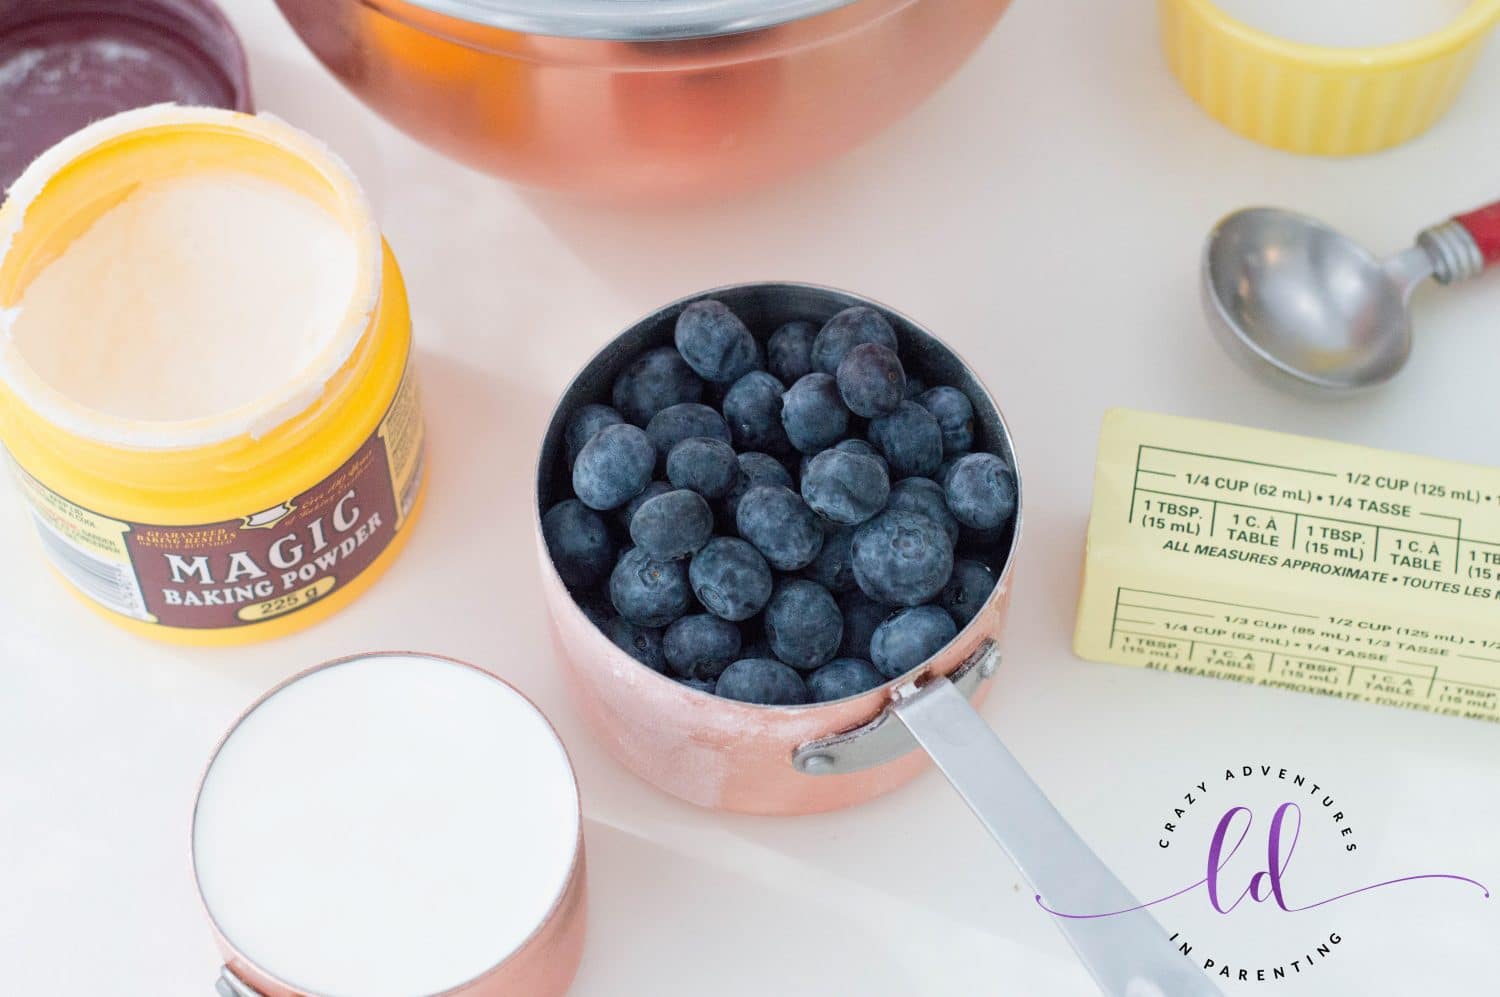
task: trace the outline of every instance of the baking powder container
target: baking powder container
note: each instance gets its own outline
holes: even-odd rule
[[[29,562],[38,572],[46,560],[86,602],[135,632],[200,644],[234,643],[286,633],[323,618],[350,602],[388,566],[407,536],[422,495],[423,428],[410,360],[411,336],[406,294],[395,260],[383,244],[364,195],[346,167],[320,143],[277,120],[216,109],[157,107],[124,113],[88,127],[42,155],[16,182],[0,217],[0,439],[14,461],[21,492],[41,539],[41,557]],[[16,338],[26,289],[100,218],[144,185],[223,176],[308,200],[350,239],[350,300],[329,306],[338,319],[308,346],[285,381],[244,387],[250,401],[200,418],[160,421],[120,417],[70,397],[37,371]],[[238,342],[229,367],[256,357],[262,343]],[[224,240],[241,236],[226,226]]]
[[[6,188],[37,155],[79,128],[120,111],[167,102],[251,111],[251,94],[245,53],[230,23],[211,0],[3,0],[0,4],[0,192]]]
[[[215,752],[202,780],[193,816],[192,855],[195,879],[226,965],[217,983],[220,997],[558,997],[568,989],[582,956],[586,924],[585,862],[577,784],[566,751],[545,716],[516,689],[472,665],[432,655],[384,651],[337,660],[303,673],[268,693],[238,719]]]
[[[853,294],[803,284],[763,283],[721,288],[672,303],[632,326],[590,361],[565,392],[547,431],[539,462],[536,537],[556,644],[582,712],[603,744],[630,770],[665,791],[700,806],[758,814],[795,814],[831,810],[863,802],[906,783],[928,765],[928,758],[889,710],[894,689],[946,675],[976,704],[983,700],[997,664],[1011,588],[1018,512],[993,592],[972,622],[940,653],[909,674],[862,695],[830,703],[788,707],[750,705],[699,692],[647,668],[614,645],[583,613],[553,567],[540,528],[540,513],[567,494],[559,477],[567,417],[582,404],[606,399],[615,376],[645,349],[672,344],[676,317],[688,302],[709,296],[723,302],[753,329],[771,330],[790,320],[824,321],[845,308],[861,304],[880,309],[896,330],[905,364],[930,384],[952,385],[967,394],[975,409],[976,449],[996,453],[1015,466],[1010,434],[992,397],[957,354],[907,317]]]
[[[1352,155],[1372,152],[1405,142],[1431,127],[1453,105],[1500,14],[1500,0],[1474,0],[1449,26],[1427,36],[1377,47],[1347,48],[1313,45],[1279,38],[1230,17],[1211,0],[1158,0],[1162,43],[1167,62],[1187,91],[1209,114],[1238,133],[1269,146],[1293,152],[1327,155]]]

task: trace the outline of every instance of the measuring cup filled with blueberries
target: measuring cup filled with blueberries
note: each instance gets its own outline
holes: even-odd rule
[[[998,665],[1021,515],[1021,485],[1009,432],[990,394],[954,351],[906,317],[853,294],[803,284],[759,283],[721,288],[664,306],[610,342],[567,387],[546,433],[537,470],[537,537],[554,635],[576,699],[595,733],[622,763],[651,784],[699,806],[754,814],[792,815],[850,807],[913,779],[932,758],[1052,909],[1125,913],[1057,922],[1106,993],[1217,993],[1171,946],[1159,926],[1068,825],[976,712]]]

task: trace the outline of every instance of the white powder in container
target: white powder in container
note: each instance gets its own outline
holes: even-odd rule
[[[223,415],[259,401],[303,372],[339,331],[355,293],[360,259],[355,241],[338,220],[312,200],[280,185],[248,175],[220,172],[146,182],[96,220],[29,284],[12,319],[11,335],[20,354],[42,380],[76,404],[111,416],[146,422],[178,422]]]
[[[1408,41],[1441,30],[1459,16],[1472,0],[1210,0],[1226,13],[1252,27],[1285,40],[1332,47],[1371,47]]]
[[[514,689],[473,668],[440,658],[383,654],[337,663],[295,680],[263,701],[232,732],[205,777],[194,821],[194,865],[206,906],[223,935],[255,965],[307,993],[368,997],[407,997],[439,993],[476,978],[505,959],[528,939],[563,893],[574,865],[580,823],[575,782],[564,749],[544,717]]]

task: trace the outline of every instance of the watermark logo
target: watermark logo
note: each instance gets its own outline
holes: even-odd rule
[[[1337,904],[1360,894],[1391,891],[1422,881],[1441,881],[1485,901],[1491,896],[1488,887],[1471,877],[1447,871],[1394,870],[1385,878],[1350,879],[1346,869],[1335,869],[1337,855],[1351,856],[1359,850],[1353,823],[1330,791],[1299,772],[1269,765],[1244,765],[1224,768],[1222,777],[1198,782],[1171,808],[1171,818],[1162,823],[1156,845],[1162,852],[1172,848],[1187,821],[1204,813],[1218,814],[1204,854],[1195,855],[1195,871],[1203,874],[1182,887],[1131,908],[1111,911],[1074,911],[1053,909],[1040,894],[1035,902],[1053,916],[1071,919],[1106,918],[1197,896],[1196,915],[1211,914],[1224,918],[1252,910],[1263,928],[1268,916],[1299,915],[1297,941],[1288,945],[1286,929],[1271,933],[1283,953],[1242,953],[1231,958],[1227,946],[1250,947],[1223,921],[1202,935],[1212,939],[1212,955],[1184,929],[1174,931],[1161,912],[1157,912],[1178,950],[1212,975],[1243,982],[1274,981],[1300,975],[1331,955],[1346,937],[1332,922]],[[1300,844],[1317,854],[1293,864]],[[1193,908],[1173,905],[1174,914],[1192,916]]]

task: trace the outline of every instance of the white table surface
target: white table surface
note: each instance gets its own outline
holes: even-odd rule
[[[796,819],[751,819],[698,811],[639,783],[600,750],[567,700],[543,626],[530,529],[530,460],[555,394],[595,346],[661,302],[720,283],[770,277],[823,282],[867,293],[911,314],[962,349],[999,396],[1018,439],[1030,495],[1005,665],[985,714],[1079,829],[1141,895],[1166,893],[1201,874],[1201,857],[1154,855],[1155,830],[1183,788],[1231,764],[1277,762],[1321,777],[1356,817],[1360,857],[1334,875],[1307,859],[1310,892],[1417,872],[1459,872],[1500,886],[1500,726],[1079,661],[1069,650],[1096,438],[1103,410],[1115,404],[1195,415],[1482,463],[1499,463],[1500,279],[1419,295],[1420,347],[1400,381],[1373,397],[1328,404],[1291,399],[1244,376],[1209,339],[1197,305],[1196,260],[1203,234],[1218,216],[1246,203],[1279,203],[1322,216],[1382,250],[1403,247],[1419,227],[1500,194],[1500,53],[1490,50],[1456,109],[1428,135],[1396,151],[1346,162],[1298,158],[1262,149],[1221,129],[1184,96],[1159,59],[1151,4],[1021,0],[962,73],[923,109],[850,157],[764,195],[678,215],[611,213],[527,195],[441,159],[384,125],[323,73],[266,0],[227,0],[249,49],[260,105],[327,139],[362,175],[411,286],[430,431],[432,485],[426,514],[396,568],[353,608],[308,633],[228,652],[183,650],[130,637],[92,615],[46,576],[12,490],[0,494],[0,990],[8,994],[206,995],[218,964],[187,864],[188,819],[200,766],[234,715],[274,682],[318,661],[370,648],[420,648],[480,662],[527,691],[559,726],[580,772],[591,861],[591,937],[577,995],[1090,994],[1061,937],[938,775],[853,812]],[[1240,985],[1233,994],[1493,994],[1500,902],[1440,884],[1411,884],[1344,900],[1334,919],[1343,941],[1325,963],[1289,982]],[[1196,894],[1159,908],[1164,923],[1244,949],[1323,930],[1315,916],[1253,910],[1233,929]]]

